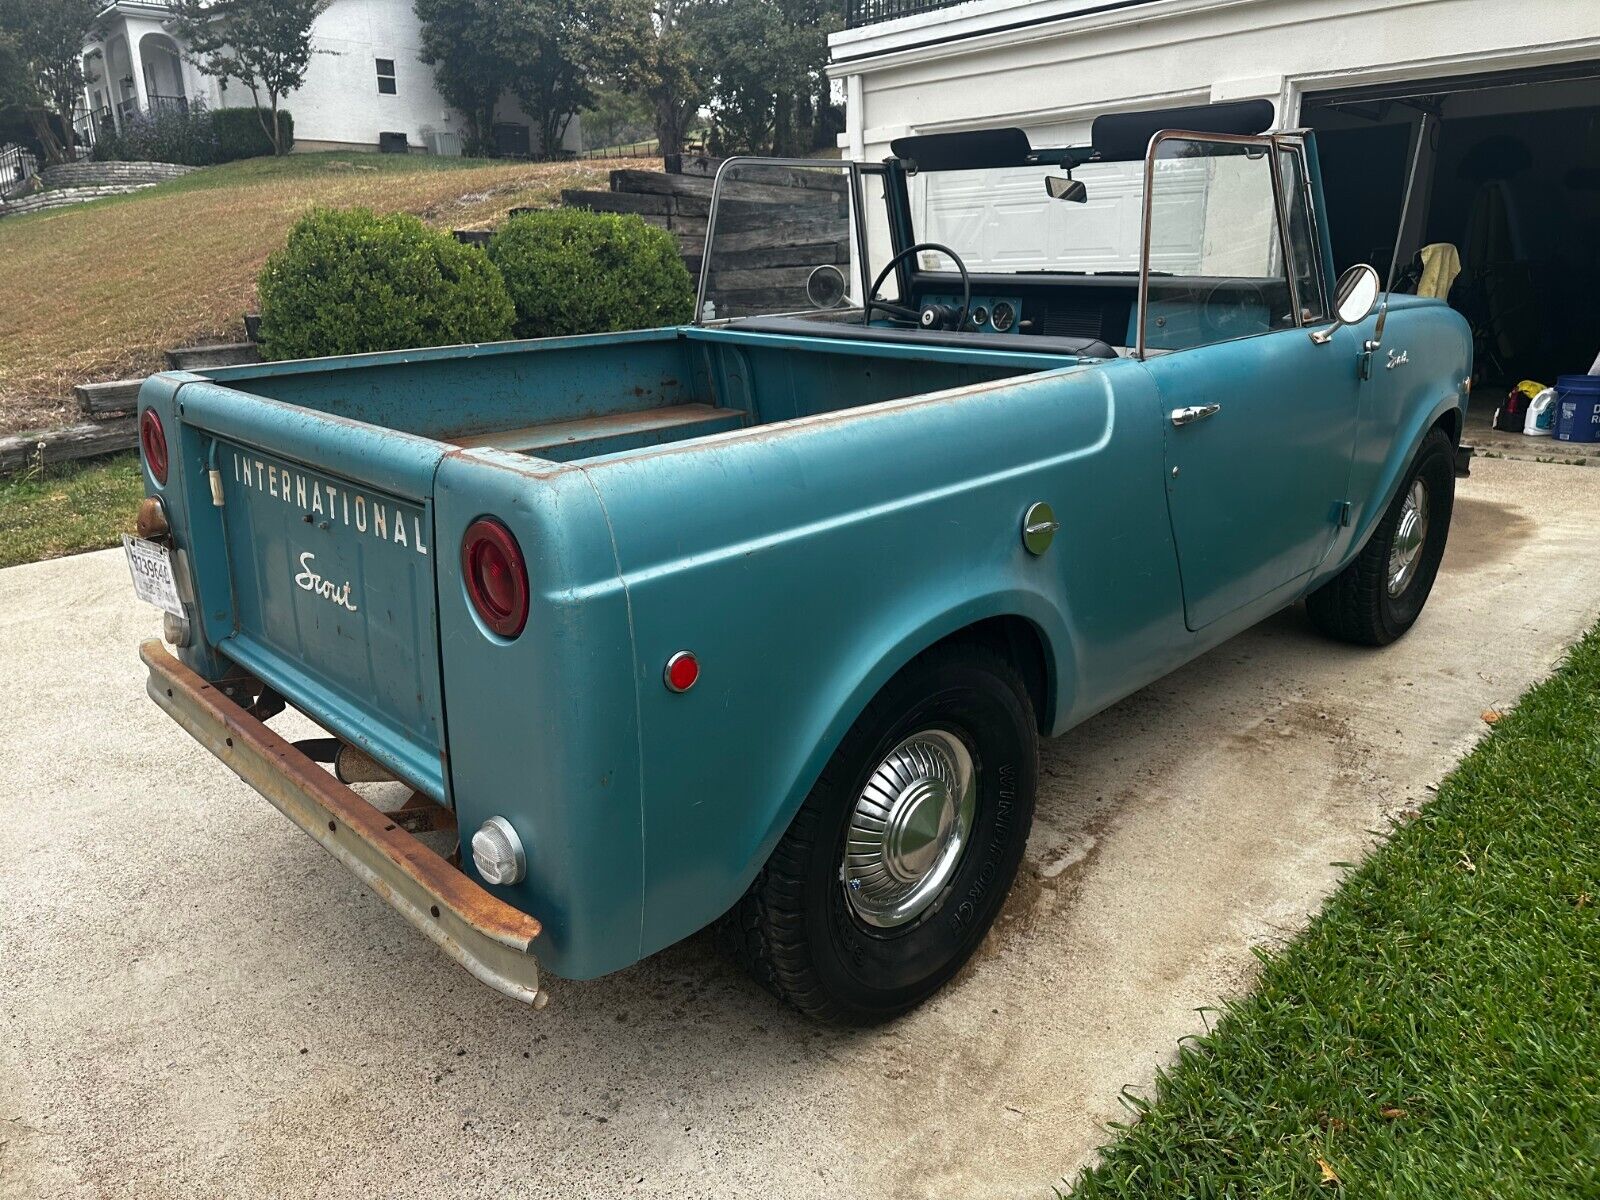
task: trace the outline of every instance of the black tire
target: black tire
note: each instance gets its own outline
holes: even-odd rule
[[[1339,574],[1307,597],[1306,610],[1314,626],[1330,637],[1362,645],[1381,646],[1394,642],[1415,623],[1431,591],[1446,545],[1453,507],[1455,483],[1455,447],[1443,430],[1429,432],[1409,472],[1362,552]],[[1391,596],[1389,585],[1391,556],[1413,484],[1421,481],[1428,502],[1428,522],[1413,567],[1398,593]]]
[[[1032,821],[1037,780],[1038,735],[1033,707],[1021,676],[1006,658],[985,644],[961,642],[935,647],[912,662],[889,682],[849,730],[777,847],[742,899],[719,923],[719,938],[746,970],[780,999],[810,1017],[837,1024],[871,1025],[897,1017],[927,999],[955,974],[976,949],[999,912],[1018,870]],[[957,736],[971,755],[976,802],[969,834],[946,882],[924,910],[904,926],[884,930],[860,918],[843,882],[845,842],[858,797],[880,763],[908,738],[930,728]]]

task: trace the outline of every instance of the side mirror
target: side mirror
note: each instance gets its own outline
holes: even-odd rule
[[[1053,199],[1079,203],[1087,202],[1087,190],[1084,184],[1069,177],[1058,177],[1046,176],[1045,181],[1047,194]]]
[[[828,309],[836,307],[843,302],[847,289],[843,273],[833,264],[825,264],[814,269],[807,278],[806,287],[807,298],[814,307],[821,309]]]
[[[1312,331],[1310,337],[1316,344],[1326,344],[1338,328],[1359,323],[1369,316],[1378,302],[1382,283],[1375,269],[1368,264],[1357,264],[1347,269],[1339,278],[1335,286],[1334,303],[1334,324],[1325,329]]]

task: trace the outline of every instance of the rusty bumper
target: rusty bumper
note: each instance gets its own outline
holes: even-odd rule
[[[498,899],[173,657],[158,640],[143,642],[140,653],[149,670],[148,693],[174,720],[480,981],[510,997],[538,1008],[546,1002],[532,945],[542,928],[539,921]]]

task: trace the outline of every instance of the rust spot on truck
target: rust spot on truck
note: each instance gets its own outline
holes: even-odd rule
[[[393,814],[381,811],[171,655],[158,641],[143,643],[140,654],[150,671],[149,693],[180,725],[295,823],[314,838],[477,978],[507,995],[539,1008],[545,1002],[531,948],[542,931],[541,922],[493,895],[415,837],[405,826],[451,828],[455,815],[426,796],[414,797]]]

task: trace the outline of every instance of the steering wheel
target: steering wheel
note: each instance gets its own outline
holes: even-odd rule
[[[934,243],[916,243],[895,254],[874,280],[866,300],[863,313],[863,325],[869,324],[874,307],[898,319],[922,324],[931,316],[933,320],[939,319],[933,309],[918,311],[905,306],[879,299],[878,292],[887,277],[904,258],[924,250],[931,250],[945,255],[954,262],[960,274],[962,283],[962,304],[953,326],[959,331],[967,321],[971,297],[970,277],[966,265],[955,251],[943,245]]]

